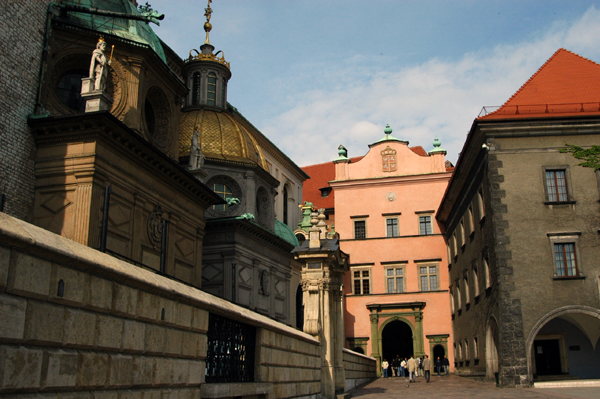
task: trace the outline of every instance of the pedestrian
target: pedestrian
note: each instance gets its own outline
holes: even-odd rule
[[[405,358],[401,361],[400,366],[401,374],[404,379],[406,376],[407,359]]]
[[[435,367],[437,371],[438,375],[439,378],[441,375],[442,361],[439,355],[435,361]]]
[[[426,377],[426,382],[429,383],[430,381],[430,376],[431,362],[427,355],[426,354],[422,364],[424,372],[424,376]]]
[[[384,358],[384,361],[382,363],[383,373],[383,377],[386,378],[388,377],[388,373],[389,363]]]
[[[447,357],[448,356],[444,356],[444,359],[442,361],[442,366],[444,367],[445,375],[445,376],[449,376],[449,361]]]
[[[400,359],[398,355],[397,355],[395,359],[393,360],[392,365],[393,370],[396,377],[399,377]]]
[[[417,369],[417,363],[412,354],[410,358],[408,361],[409,381],[411,383],[415,381],[415,373]]]
[[[419,358],[419,374],[420,376],[424,376],[424,374],[423,369],[424,371],[423,364],[423,358]]]

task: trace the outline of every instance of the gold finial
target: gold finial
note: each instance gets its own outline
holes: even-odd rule
[[[212,2],[212,0],[208,0],[208,4],[206,9],[205,7],[205,13],[204,15],[207,19],[204,25],[204,29],[206,33],[206,37],[205,44],[210,44],[209,39],[209,32],[211,31],[212,27],[210,23],[211,16],[212,12],[210,5]]]
[[[103,42],[106,40],[101,36],[100,35],[98,42]]]

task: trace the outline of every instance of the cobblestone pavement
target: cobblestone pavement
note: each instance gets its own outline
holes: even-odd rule
[[[424,377],[417,377],[417,382],[408,384],[408,379],[394,377],[385,379],[380,378],[352,392],[352,398],[371,399],[401,398],[408,394],[412,397],[457,398],[480,398],[484,399],[493,398],[511,398],[538,399],[547,398],[551,399],[580,398],[600,398],[600,387],[588,388],[554,388],[550,389],[534,388],[496,388],[494,383],[482,382],[467,378],[452,375],[447,377],[435,375],[431,377],[430,383],[426,383]]]

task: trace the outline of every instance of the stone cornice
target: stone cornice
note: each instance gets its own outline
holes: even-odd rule
[[[393,176],[385,176],[361,179],[336,180],[329,182],[330,186],[337,190],[348,188],[353,188],[357,186],[367,186],[372,187],[373,185],[384,186],[392,186],[414,184],[428,182],[445,182],[450,180],[453,172],[442,172],[440,173],[432,173],[415,175]]]
[[[223,199],[170,158],[150,144],[107,111],[102,111],[80,115],[57,117],[51,117],[36,119],[29,119],[28,124],[32,129],[36,144],[63,143],[86,140],[95,140],[103,143],[122,153],[126,157],[136,161],[145,168],[151,170],[157,177],[161,177],[169,185],[174,186],[176,191],[187,195],[194,200],[202,200],[206,206],[223,203]]]
[[[209,243],[212,241],[210,237],[211,233],[219,232],[224,234],[229,233],[239,233],[251,236],[254,240],[259,240],[262,244],[266,244],[270,247],[284,252],[289,254],[294,249],[294,245],[277,236],[272,232],[256,224],[245,219],[227,218],[221,219],[207,219],[206,227],[205,228],[206,234],[204,239],[205,243]]]

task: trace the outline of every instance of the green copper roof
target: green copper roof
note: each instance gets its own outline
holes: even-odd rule
[[[68,22],[103,33],[118,36],[128,40],[144,44],[149,45],[164,62],[168,63],[162,46],[158,37],[151,28],[148,23],[141,21],[90,14],[68,11]],[[69,4],[110,11],[141,15],[133,3],[129,0],[63,0],[60,4]]]
[[[300,245],[292,229],[288,226],[282,222],[276,219],[275,222],[275,234],[279,237],[285,240],[290,243],[296,247]]]
[[[372,144],[369,145],[369,147],[382,143],[382,142],[393,141],[404,143],[408,145],[410,143],[407,141],[405,141],[392,136],[391,134],[392,132],[392,128],[387,123],[385,130],[384,128],[385,137]]]

